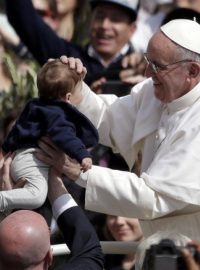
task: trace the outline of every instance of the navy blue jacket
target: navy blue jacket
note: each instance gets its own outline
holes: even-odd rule
[[[56,266],[56,270],[102,270],[104,261],[103,256],[99,242],[98,238],[94,229],[83,212],[79,207],[72,207],[72,208],[65,210],[59,217],[57,222],[65,240],[65,242],[71,251],[71,258],[65,263],[57,267]]]
[[[11,0],[5,0],[6,8],[9,21],[15,29],[21,39],[28,48],[38,62],[42,65],[50,58],[58,58],[62,55],[70,56],[80,58],[87,69],[87,74],[85,79],[86,83],[90,85],[94,81],[104,76],[109,80],[119,80],[119,72],[122,68],[121,61],[121,57],[119,60],[105,68],[99,61],[88,55],[87,47],[81,47],[76,45],[61,38],[47,25],[33,8],[32,1],[28,0],[15,0],[14,2]],[[134,51],[131,44],[127,55]]]
[[[5,152],[13,151],[22,148],[36,147],[39,139],[43,136],[47,136],[62,150],[71,157],[81,162],[84,157],[91,157],[90,153],[85,149],[94,146],[98,144],[98,135],[97,131],[91,122],[73,106],[63,101],[57,101],[37,99],[33,99],[28,102],[11,131],[4,142],[2,147]]]

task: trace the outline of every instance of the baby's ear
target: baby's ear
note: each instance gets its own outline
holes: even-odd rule
[[[71,95],[71,93],[67,93],[67,94],[61,97],[60,100],[64,101],[65,102],[72,103],[70,101],[72,93]]]
[[[66,102],[70,102],[70,101],[72,94],[71,93],[67,93],[65,96],[66,100]]]

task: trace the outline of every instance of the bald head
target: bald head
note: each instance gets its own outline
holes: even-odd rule
[[[7,269],[5,270],[9,270],[42,269],[49,269],[44,267],[44,265],[50,265],[52,258],[50,250],[50,241],[49,230],[46,222],[43,217],[39,214],[33,211],[27,210],[20,210],[15,212],[10,215],[0,223],[0,270]]]

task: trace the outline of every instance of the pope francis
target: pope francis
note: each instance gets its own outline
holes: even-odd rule
[[[142,151],[141,173],[139,177],[134,173],[121,171],[95,166],[85,173],[81,172],[79,166],[75,171],[73,162],[65,157],[65,163],[62,167],[62,171],[80,185],[86,187],[86,200],[85,207],[90,210],[115,215],[139,218],[143,232],[146,237],[158,231],[164,231],[177,232],[185,235],[192,239],[200,240],[200,25],[194,21],[182,19],[172,21],[161,27],[159,32],[155,33],[149,42],[147,52],[144,56],[147,63],[146,72],[147,79],[133,88],[130,95],[119,98],[113,95],[97,95],[84,84],[82,90],[82,100],[77,108],[88,117],[99,131],[100,143],[112,147],[113,151],[118,152],[124,157],[131,171],[138,153]],[[38,154],[38,158],[50,163],[56,163],[57,168],[61,169],[61,165],[55,157],[55,150],[44,147],[44,142],[40,142],[40,146],[49,156]],[[69,64],[70,60],[63,56],[60,60]],[[50,159],[54,153],[54,158]]]

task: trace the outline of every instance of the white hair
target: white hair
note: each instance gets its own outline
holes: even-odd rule
[[[184,48],[179,45],[177,45],[177,52],[183,60],[184,59],[189,59],[195,61],[200,62],[200,54],[193,52],[185,48]]]

